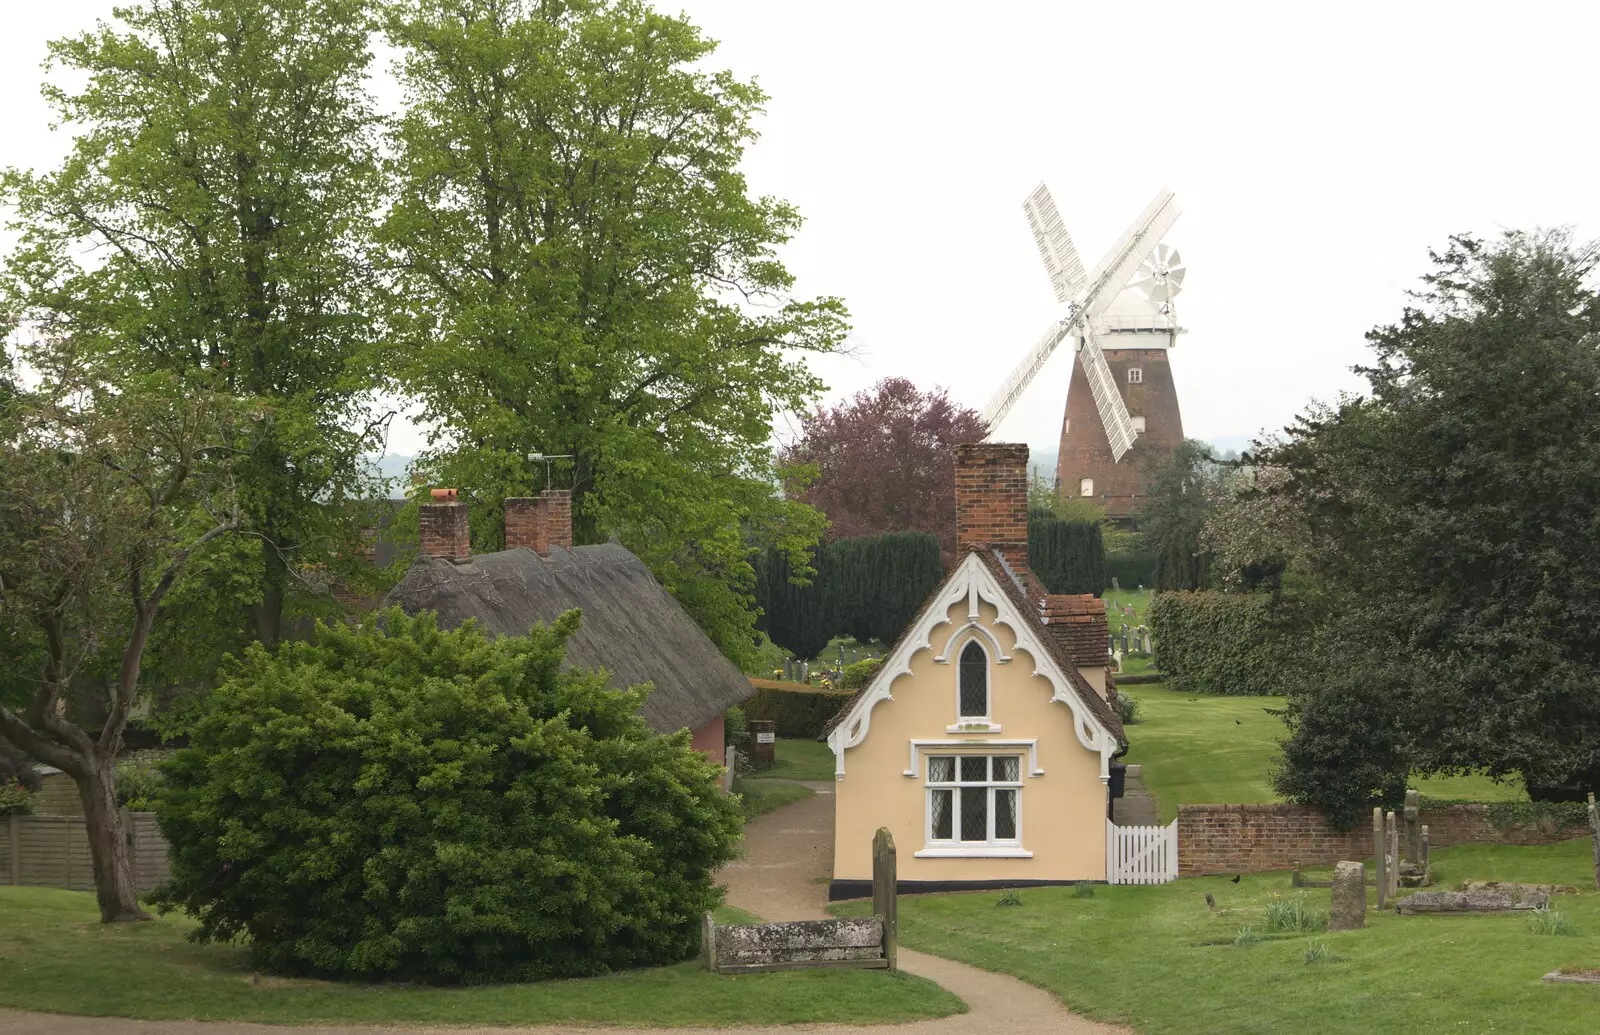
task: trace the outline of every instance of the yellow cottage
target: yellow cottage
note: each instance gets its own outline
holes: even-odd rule
[[[1027,567],[1027,446],[987,443],[958,446],[956,471],[959,552],[955,566],[891,649],[875,678],[840,715],[827,737],[836,759],[834,868],[830,899],[857,897],[870,892],[872,836],[880,826],[894,834],[901,890],[922,891],[1034,886],[1107,880],[1107,833],[1113,760],[1127,749],[1121,724],[1108,699],[1108,642],[1104,603],[1091,596],[1049,595]]]

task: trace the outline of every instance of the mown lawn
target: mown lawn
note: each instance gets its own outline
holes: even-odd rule
[[[745,819],[752,819],[781,807],[812,796],[814,792],[809,788],[799,784],[782,781],[758,780],[742,777],[734,784],[733,791],[741,797]]]
[[[720,1026],[762,1024],[896,1022],[963,1012],[964,1003],[935,984],[909,975],[874,971],[816,970],[733,977],[710,975],[693,962],[585,979],[464,988],[355,984],[254,975],[243,946],[196,946],[183,940],[189,923],[174,916],[139,925],[101,926],[91,894],[47,889],[0,887],[0,1006],[90,1016],[123,1016],[155,1020],[184,1018],[299,1024],[345,1022],[381,1024],[486,1025],[586,1024],[628,1026]],[[723,915],[725,922],[746,922],[750,917],[735,910]]]
[[[1144,784],[1157,798],[1162,824],[1175,817],[1179,803],[1262,803],[1280,800],[1270,786],[1270,769],[1285,731],[1282,721],[1266,711],[1283,707],[1282,697],[1193,697],[1167,690],[1163,684],[1122,687],[1139,705],[1139,721],[1126,730],[1131,749],[1123,761],[1142,764]],[[1518,784],[1498,784],[1482,776],[1416,778],[1412,783],[1425,796],[1483,801],[1526,800],[1525,792]]]
[[[1020,907],[998,907],[998,893],[901,897],[899,909],[900,944],[1020,978],[1054,993],[1068,1007],[1100,1020],[1128,1024],[1143,1035],[1412,1035],[1440,1032],[1516,1032],[1543,1035],[1590,1035],[1600,1029],[1600,986],[1542,984],[1540,976],[1563,965],[1600,966],[1600,894],[1595,893],[1587,838],[1546,847],[1468,846],[1435,851],[1436,873],[1448,887],[1465,878],[1557,882],[1588,889],[1585,894],[1555,899],[1577,932],[1571,936],[1535,935],[1524,914],[1410,917],[1369,907],[1366,930],[1281,936],[1244,948],[1231,943],[1242,925],[1264,930],[1264,909],[1272,894],[1291,895],[1287,873],[1246,876],[1237,886],[1224,877],[1189,879],[1162,886],[1098,886],[1092,898],[1076,898],[1072,888],[1022,890]],[[1303,953],[1311,943],[1326,944],[1343,962],[1306,964]],[[1312,907],[1327,911],[1328,890],[1305,891]],[[852,915],[868,908],[854,902],[838,911]],[[1217,900],[1216,912],[1203,901],[1207,891]]]
[[[745,775],[746,780],[755,780],[777,778],[797,780],[832,781],[835,775],[835,760],[831,749],[826,743],[808,739],[780,738],[775,741],[774,764],[770,768]]]

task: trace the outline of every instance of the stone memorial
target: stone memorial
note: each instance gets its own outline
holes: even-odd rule
[[[1341,861],[1335,865],[1332,883],[1331,900],[1328,929],[1332,931],[1351,930],[1363,928],[1365,923],[1366,897],[1366,885],[1365,868],[1361,862]]]
[[[1406,915],[1449,913],[1476,913],[1530,910],[1547,906],[1549,901],[1548,893],[1514,893],[1507,891],[1484,891],[1424,891],[1413,894],[1398,903],[1399,912]]]

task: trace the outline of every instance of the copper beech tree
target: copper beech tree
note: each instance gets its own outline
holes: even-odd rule
[[[7,483],[0,499],[0,642],[11,656],[0,675],[0,734],[27,754],[70,775],[77,784],[84,812],[101,918],[107,923],[149,919],[136,899],[122,818],[118,808],[114,765],[130,717],[140,696],[141,658],[163,602],[195,553],[242,524],[225,463],[233,403],[228,397],[198,390],[168,374],[122,380],[114,390],[59,348],[27,357],[42,383],[11,398],[0,409],[0,467]]]

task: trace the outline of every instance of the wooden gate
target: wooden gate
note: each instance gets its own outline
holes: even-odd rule
[[[1107,881],[1112,884],[1161,884],[1175,880],[1178,875],[1178,826],[1176,820],[1166,826],[1119,826],[1107,820]]]

